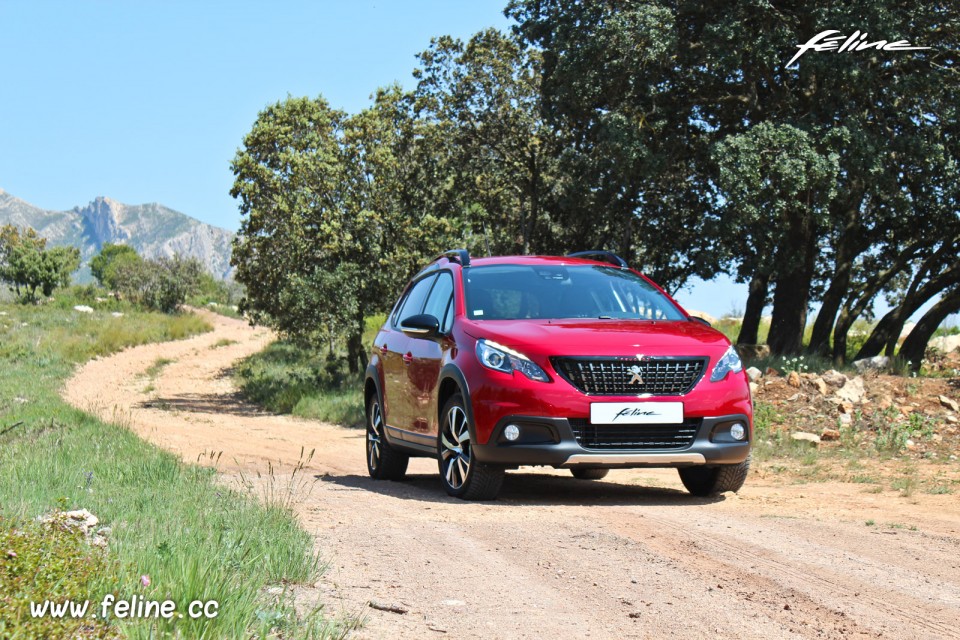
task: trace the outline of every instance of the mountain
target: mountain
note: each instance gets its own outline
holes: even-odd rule
[[[45,210],[19,199],[0,189],[0,225],[9,224],[32,227],[52,245],[61,246],[65,245],[74,246],[81,250],[82,266],[78,281],[89,279],[88,262],[105,243],[123,243],[134,247],[144,257],[153,258],[177,254],[198,258],[210,273],[219,278],[227,278],[233,273],[229,263],[234,234],[227,230],[207,224],[159,204],[127,205],[105,197],[98,197],[87,205],[66,211]]]

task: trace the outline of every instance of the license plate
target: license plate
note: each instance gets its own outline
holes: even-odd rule
[[[590,410],[591,424],[677,424],[683,422],[683,402],[628,402],[626,403],[591,403]]]

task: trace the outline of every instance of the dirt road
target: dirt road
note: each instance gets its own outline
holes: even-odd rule
[[[366,624],[354,638],[482,637],[487,638],[656,638],[660,637],[795,638],[960,638],[960,501],[955,494],[901,497],[897,492],[866,493],[863,485],[832,483],[780,485],[760,472],[752,474],[741,493],[712,500],[690,498],[671,471],[616,471],[600,482],[574,480],[566,471],[530,470],[509,473],[499,502],[472,505],[447,498],[437,478],[435,461],[414,460],[406,483],[375,483],[365,476],[363,432],[261,412],[237,399],[228,370],[237,360],[262,348],[273,335],[235,320],[206,313],[216,330],[185,341],[139,347],[85,365],[66,385],[63,396],[75,406],[124,423],[145,438],[194,462],[210,451],[223,451],[218,467],[227,475],[279,466],[279,486],[304,447],[318,450],[307,470],[318,479],[300,492],[299,513],[329,568],[316,585],[303,589],[303,601],[320,599],[331,612],[366,613]],[[151,380],[145,372],[160,358],[172,360]],[[401,614],[367,607],[370,601],[407,610]]]

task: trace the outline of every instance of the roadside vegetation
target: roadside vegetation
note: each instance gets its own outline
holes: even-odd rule
[[[361,374],[350,373],[343,352],[338,352],[332,344],[321,350],[292,340],[280,340],[269,345],[266,349],[247,358],[236,367],[235,376],[241,391],[247,399],[277,413],[289,413],[300,417],[316,419],[346,426],[362,426],[364,419]],[[369,348],[385,316],[379,315],[367,319],[362,343]]]
[[[92,312],[72,308],[91,300],[87,286],[56,291],[54,300],[41,305],[0,303],[0,638],[75,637],[323,637],[342,634],[317,612],[305,616],[294,612],[287,586],[314,579],[318,571],[310,536],[300,528],[287,503],[263,503],[254,496],[218,484],[214,469],[187,464],[145,442],[124,427],[122,414],[110,425],[64,403],[57,393],[76,365],[132,345],[184,338],[210,329],[195,315],[144,311],[127,300],[103,299]],[[105,594],[174,600],[180,612],[194,599],[219,601],[219,615],[213,620],[178,618],[169,621],[63,620],[30,617],[28,603],[76,598],[98,603]],[[92,546],[82,533],[37,519],[82,508],[98,517],[97,535],[104,535],[107,547]],[[153,365],[157,372],[167,363],[160,360]]]

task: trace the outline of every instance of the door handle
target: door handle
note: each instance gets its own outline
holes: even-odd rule
[[[413,356],[411,352],[408,352],[402,356],[403,362],[407,365],[411,364],[413,360]]]

